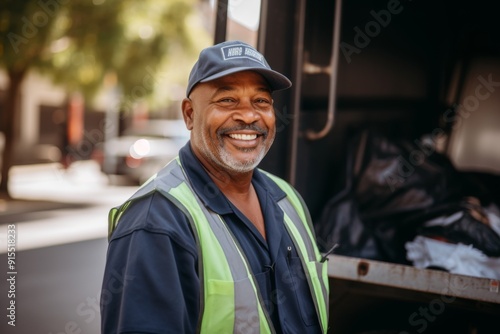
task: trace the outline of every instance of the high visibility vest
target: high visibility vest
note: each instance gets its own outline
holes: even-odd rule
[[[194,191],[181,166],[178,156],[147,182],[127,201],[121,206],[111,210],[109,214],[109,238],[116,227],[122,214],[133,201],[156,190],[174,203],[189,219],[198,246],[202,300],[197,333],[275,333],[273,326],[260,294],[257,283],[252,274],[250,266],[240,246],[221,216],[204,206]],[[263,173],[270,178],[288,195],[278,203],[284,214],[285,226],[298,252],[319,318],[323,333],[327,333],[328,315],[328,300],[329,290],[326,264],[320,262],[321,256],[316,246],[310,219],[303,208],[303,203],[288,183],[268,173]]]

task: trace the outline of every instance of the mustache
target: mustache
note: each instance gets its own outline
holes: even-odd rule
[[[268,133],[268,130],[261,127],[255,124],[246,124],[244,125],[238,125],[233,127],[223,128],[222,128],[217,131],[217,135],[220,136],[226,135],[227,133],[236,131],[247,130],[254,131],[265,137],[267,137]]]

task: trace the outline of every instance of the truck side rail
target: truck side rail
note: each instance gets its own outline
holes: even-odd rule
[[[328,277],[360,282],[428,293],[432,293],[466,299],[476,302],[479,301],[497,304],[500,304],[499,281],[494,279],[468,276],[450,273],[443,271],[427,269],[421,269],[411,266],[351,257],[336,255],[330,255],[328,258]]]

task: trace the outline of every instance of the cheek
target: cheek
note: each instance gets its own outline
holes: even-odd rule
[[[264,122],[268,128],[270,133],[273,132],[275,132],[276,122],[276,118],[273,112],[268,114],[265,114],[262,118]]]
[[[195,120],[194,125],[197,133],[200,140],[204,137],[204,141],[213,141],[217,139],[217,131],[223,123],[219,116],[213,113],[209,114],[199,115]]]
[[[206,132],[209,127],[210,129],[210,117],[205,114],[199,113],[194,117],[193,121],[193,125],[196,130],[200,133]]]
[[[230,127],[234,126],[234,121],[230,113],[226,112],[213,112],[206,116],[205,121],[204,120],[206,129],[211,135],[215,135],[217,131],[221,128]]]

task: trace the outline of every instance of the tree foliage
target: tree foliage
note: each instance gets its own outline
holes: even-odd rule
[[[8,196],[7,182],[12,154],[13,126],[21,84],[29,70],[36,69],[53,79],[55,83],[63,85],[68,92],[79,92],[89,99],[101,88],[106,77],[114,77],[122,92],[134,92],[136,98],[144,98],[153,92],[156,86],[154,80],[145,80],[155,73],[174,56],[182,54],[184,59],[194,59],[200,48],[209,40],[200,30],[194,31],[189,23],[189,18],[197,1],[192,0],[24,0],[3,0],[0,5],[0,65],[7,73],[10,81],[7,91],[2,123],[6,141],[4,149],[0,187],[0,196]]]

